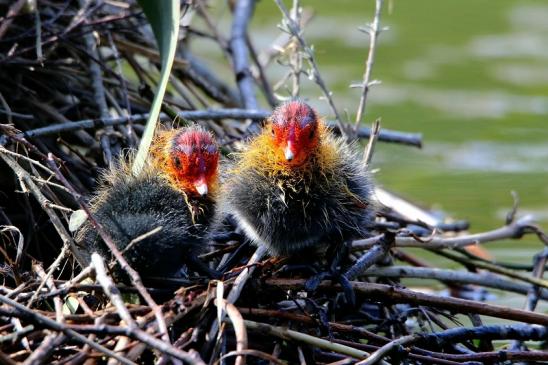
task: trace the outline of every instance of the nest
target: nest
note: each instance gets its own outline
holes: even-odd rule
[[[548,315],[534,311],[539,301],[548,299],[548,283],[543,278],[548,249],[540,250],[530,266],[494,262],[466,249],[482,243],[535,235],[543,248],[548,238],[530,217],[518,218],[514,206],[503,226],[480,234],[467,234],[467,223],[438,221],[431,213],[382,190],[384,204],[371,235],[352,243],[332,276],[317,276],[309,268],[290,270],[285,258],[268,257],[262,248],[250,247],[238,232],[230,232],[200,258],[211,267],[225,267],[224,279],[213,281],[190,272],[187,278],[141,278],[129,269],[132,285],[114,283],[108,270],[110,258],[96,257],[91,266],[80,266],[73,237],[79,216],[73,212],[86,207],[88,197],[96,188],[96,176],[126,149],[138,146],[159,69],[159,58],[151,30],[139,7],[135,3],[70,1],[27,2],[0,2],[1,14],[7,14],[0,22],[0,171],[0,224],[3,285],[0,289],[0,360],[4,363],[153,363],[362,364],[385,363],[438,364],[535,362],[548,360],[543,347],[548,335]],[[185,13],[185,26],[172,73],[172,85],[165,99],[162,119],[183,122],[187,117],[212,130],[228,153],[258,127],[270,111],[258,109],[254,84],[271,108],[276,104],[276,96],[291,81],[294,95],[298,95],[300,75],[304,73],[329,97],[310,48],[300,34],[308,16],[298,11],[291,14],[281,4],[283,27],[277,50],[259,53],[244,33],[252,14],[252,1],[236,1],[231,19],[233,33],[230,42],[216,27],[210,10],[200,1]],[[189,50],[192,42],[206,39],[218,49],[234,72],[228,75],[213,71]],[[353,138],[370,137],[370,152],[376,140],[420,146],[418,135],[384,130],[379,133],[363,127],[353,130]],[[483,303],[486,292],[483,288],[524,295],[525,310]],[[436,269],[404,248],[417,246],[460,264],[465,270]],[[404,287],[402,279],[436,279],[448,294]],[[289,73],[282,83],[271,83],[267,67],[276,57],[288,65]],[[350,131],[341,121],[332,100],[328,98],[336,120],[332,125],[341,133]],[[366,72],[363,103],[370,83]],[[315,266],[319,271],[328,263],[318,261]]]

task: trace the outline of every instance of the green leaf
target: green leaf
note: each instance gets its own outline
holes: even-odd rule
[[[171,69],[175,55],[178,37],[180,14],[180,1],[176,0],[138,0],[139,3],[143,9],[155,35],[159,49],[161,61],[161,70],[159,82],[151,108],[150,112],[137,154],[132,167],[132,171],[134,175],[138,175],[141,171],[146,160],[158,120]]]

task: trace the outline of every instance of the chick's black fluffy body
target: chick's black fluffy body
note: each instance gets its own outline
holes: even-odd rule
[[[345,142],[332,136],[327,130],[324,143],[329,143],[336,151],[336,162],[326,170],[313,155],[305,172],[296,171],[292,174],[281,172],[277,174],[265,173],[263,166],[249,167],[231,177],[227,182],[221,208],[224,213],[232,216],[248,237],[256,244],[265,244],[271,253],[277,255],[289,255],[305,250],[319,251],[324,250],[331,244],[366,236],[375,216],[372,198],[372,184],[358,157]]]
[[[94,216],[113,240],[119,250],[123,252],[130,265],[144,277],[151,276],[163,277],[174,276],[188,259],[196,254],[204,244],[204,237],[207,233],[208,223],[214,211],[213,203],[206,197],[186,202],[183,194],[171,186],[164,177],[149,168],[135,178],[125,168],[113,169],[105,178],[103,187],[92,201],[92,211]],[[92,252],[97,252],[108,261],[112,256],[110,251],[88,221],[78,234],[77,240],[84,248],[89,261]],[[124,253],[124,251],[133,240],[159,227],[160,231],[134,243]],[[120,271],[116,269],[115,274],[119,275]],[[192,208],[195,212],[193,217]]]

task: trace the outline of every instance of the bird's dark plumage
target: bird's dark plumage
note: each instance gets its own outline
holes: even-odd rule
[[[185,263],[195,269],[213,276],[218,275],[196,259],[196,253],[205,246],[210,222],[214,214],[218,175],[218,165],[219,151],[213,135],[198,126],[191,126],[186,128],[162,131],[158,133],[151,146],[152,153],[143,170],[136,177],[131,170],[131,162],[122,161],[104,174],[98,191],[91,202],[91,209],[94,217],[102,226],[133,268],[143,276],[172,276],[178,272]],[[108,260],[111,256],[110,250],[92,227],[91,222],[86,222],[77,235],[77,241],[83,246],[89,260],[93,252],[97,252]]]
[[[188,199],[188,204],[182,193],[170,185],[166,179],[153,168],[149,167],[136,178],[127,169],[118,167],[114,169],[105,177],[103,187],[92,202],[92,211],[96,219],[111,237],[119,250],[123,252],[130,265],[143,276],[172,276],[181,268],[188,257],[195,254],[204,244],[203,238],[206,234],[209,222],[213,214],[214,206],[208,197]],[[89,258],[92,252],[97,252],[107,259],[111,257],[111,252],[88,221],[78,234],[77,240],[84,246]],[[152,231],[161,226],[160,231],[134,243],[127,249],[128,245],[135,239]],[[194,217],[190,210],[194,208]]]

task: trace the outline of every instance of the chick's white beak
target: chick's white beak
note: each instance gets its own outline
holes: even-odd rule
[[[284,154],[287,161],[291,161],[294,159],[294,155],[292,147],[292,143],[290,142],[288,142],[286,147],[284,151]]]
[[[201,180],[195,183],[195,185],[196,191],[201,195],[199,196],[204,196],[208,194],[208,186],[206,182]]]

